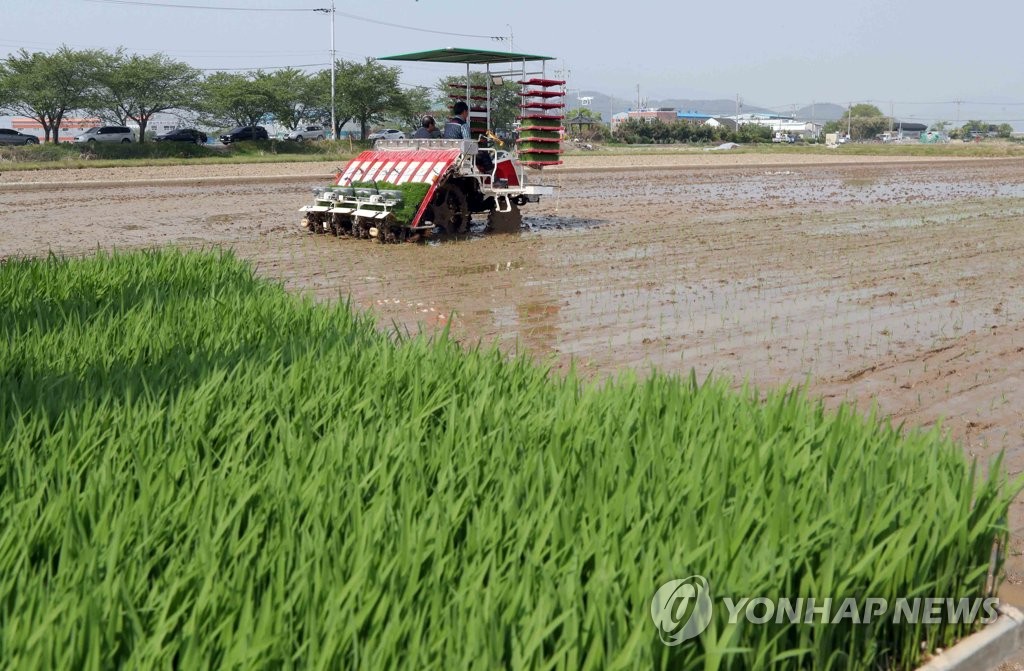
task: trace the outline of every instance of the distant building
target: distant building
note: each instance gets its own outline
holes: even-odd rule
[[[613,115],[611,122],[611,130],[615,131],[619,125],[627,120],[638,120],[649,121],[658,120],[668,124],[677,121],[677,111],[673,108],[647,108],[638,110],[631,110]]]
[[[62,120],[59,136],[59,142],[72,142],[76,136],[89,128],[102,125],[101,119],[90,117],[70,117]],[[37,120],[23,117],[14,117],[11,123],[11,127],[16,130],[37,136],[41,141],[46,137],[42,126]]]
[[[909,134],[916,138],[919,134],[928,130],[927,124],[898,121],[893,121],[893,130],[901,136]]]
[[[677,120],[700,124],[705,123],[713,119],[712,115],[701,113],[694,111],[678,111],[676,115]]]
[[[667,108],[649,109],[630,110],[612,115],[611,128],[614,132],[620,124],[628,120],[649,120],[657,119],[666,123],[682,121],[713,127],[725,127],[730,130],[736,130],[739,125],[754,124],[769,127],[773,132],[793,136],[818,138],[824,126],[820,123],[798,120],[791,117],[771,114],[755,113],[719,117],[694,111],[681,111]]]
[[[791,117],[769,114],[754,113],[735,116],[717,118],[706,122],[713,126],[725,125],[734,131],[736,127],[748,124],[754,124],[770,128],[773,132],[786,135],[818,138],[824,126],[815,122],[798,120]]]
[[[719,127],[724,127],[731,131],[735,131],[738,125],[735,119],[727,117],[713,117],[705,122],[708,126],[716,128]]]
[[[59,136],[59,142],[72,142],[74,138],[89,128],[106,125],[119,125],[110,123],[96,117],[67,117],[62,120]],[[174,114],[158,113],[151,117],[147,126],[147,134],[160,134],[181,127],[181,122]],[[23,117],[13,117],[10,127],[20,131],[35,135],[42,141],[45,136],[42,126],[37,120]],[[128,122],[127,126],[133,130],[137,138],[139,131],[139,126],[133,122]]]

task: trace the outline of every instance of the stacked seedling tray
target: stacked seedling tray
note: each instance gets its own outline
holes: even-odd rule
[[[564,130],[563,124],[564,114],[564,80],[532,78],[518,82],[523,86],[521,94],[520,132],[518,142],[519,157],[522,164],[534,168],[561,164],[561,135]]]

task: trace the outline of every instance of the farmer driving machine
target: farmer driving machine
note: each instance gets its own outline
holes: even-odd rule
[[[554,193],[553,187],[542,184],[539,176],[542,167],[560,164],[564,81],[548,79],[543,71],[547,56],[452,48],[387,57],[379,60],[465,64],[466,84],[452,84],[451,101],[463,100],[468,104],[471,139],[379,139],[370,150],[360,153],[339,172],[335,184],[315,190],[314,203],[303,207],[303,226],[311,232],[395,242],[468,232],[473,215],[486,213],[489,230],[518,231],[521,223],[520,206]],[[506,148],[493,132],[492,87],[502,86],[507,79],[516,82],[520,88],[519,135],[514,146]],[[471,66],[483,66],[483,84],[471,84]]]

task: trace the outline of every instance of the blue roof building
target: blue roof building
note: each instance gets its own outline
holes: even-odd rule
[[[677,120],[684,121],[704,122],[712,118],[712,115],[700,113],[695,111],[683,111],[681,110],[676,113]]]

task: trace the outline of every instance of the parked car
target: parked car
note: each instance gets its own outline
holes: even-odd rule
[[[270,139],[267,130],[261,126],[248,126],[246,127],[236,127],[230,130],[219,138],[222,143],[227,144],[240,141],[263,140]]]
[[[204,133],[196,129],[187,128],[183,129],[176,129],[156,136],[153,141],[160,142],[189,142],[199,144],[203,144],[207,142],[208,136]]]
[[[0,145],[33,145],[38,144],[39,140],[36,136],[24,133],[11,129],[0,129]]]
[[[368,140],[374,140],[385,139],[389,140],[400,139],[405,139],[405,133],[396,129],[385,129],[368,135]]]
[[[286,140],[300,141],[311,140],[322,140],[326,138],[326,134],[322,125],[306,125],[300,126],[295,130],[288,133],[285,137]]]
[[[130,143],[135,140],[134,133],[130,128],[122,126],[105,126],[90,128],[80,135],[74,138],[74,142],[78,143],[97,142],[107,142]]]

